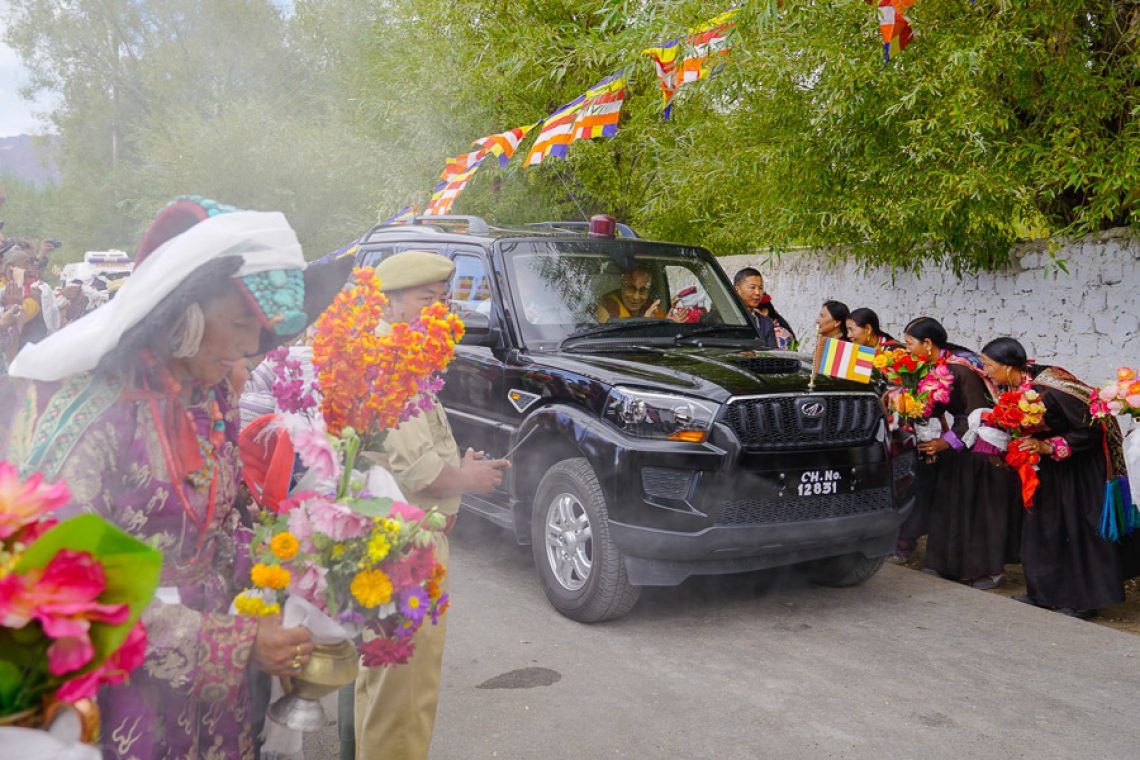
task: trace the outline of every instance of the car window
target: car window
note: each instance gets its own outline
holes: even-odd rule
[[[365,267],[375,267],[383,260],[394,254],[408,250],[423,250],[436,252],[442,255],[443,251],[437,246],[427,245],[416,243],[389,243],[381,246],[365,250],[360,253],[358,259],[358,266]]]
[[[612,242],[521,241],[503,245],[516,316],[528,344],[557,342],[586,328],[604,323],[634,323],[647,335],[675,336],[699,328],[704,333],[717,326],[740,327],[749,325],[729,286],[710,257],[697,249],[644,243],[632,245]]]
[[[472,311],[486,315],[490,315],[491,303],[491,293],[490,282],[484,261],[480,257],[469,255],[457,255],[453,260],[456,267],[451,283],[450,294],[453,311],[461,316],[465,312]]]

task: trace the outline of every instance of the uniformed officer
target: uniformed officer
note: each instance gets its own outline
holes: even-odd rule
[[[355,686],[355,757],[389,760],[420,760],[428,757],[438,701],[446,615],[437,626],[425,625],[414,635],[415,651],[408,664],[386,668],[362,668]],[[448,531],[453,524],[462,493],[489,493],[502,482],[502,470],[510,465],[506,460],[490,460],[469,448],[462,458],[443,409],[438,402],[431,409],[387,432],[381,450],[365,455],[391,472],[408,501],[422,508],[436,507],[448,517]],[[439,254],[421,251],[406,251],[384,260],[375,268],[388,301],[381,329],[387,331],[392,323],[415,321],[425,306],[446,299],[455,264]],[[446,534],[436,539],[437,560],[447,567],[449,554]]]

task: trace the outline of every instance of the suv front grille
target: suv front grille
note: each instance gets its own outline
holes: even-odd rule
[[[643,467],[641,473],[643,490],[647,496],[683,500],[688,496],[693,478],[693,471],[686,469],[651,467]]]
[[[890,509],[892,505],[890,487],[883,487],[854,492],[812,497],[755,500],[749,499],[724,502],[714,523],[718,526],[738,526],[801,522],[866,514]]]
[[[744,446],[751,449],[772,450],[793,450],[813,448],[831,448],[866,443],[873,439],[882,414],[878,399],[872,395],[837,396],[821,395],[778,396],[739,400],[728,404],[722,414],[722,420],[732,428]]]

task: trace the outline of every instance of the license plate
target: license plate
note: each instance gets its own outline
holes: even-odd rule
[[[800,473],[798,480],[795,484],[796,492],[799,496],[815,496],[835,494],[839,493],[844,478],[839,471],[830,469],[806,470]]]

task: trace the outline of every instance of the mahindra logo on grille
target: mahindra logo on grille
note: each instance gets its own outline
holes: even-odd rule
[[[799,410],[801,415],[808,418],[819,418],[824,414],[825,408],[825,404],[822,402],[810,402],[800,405]]]

